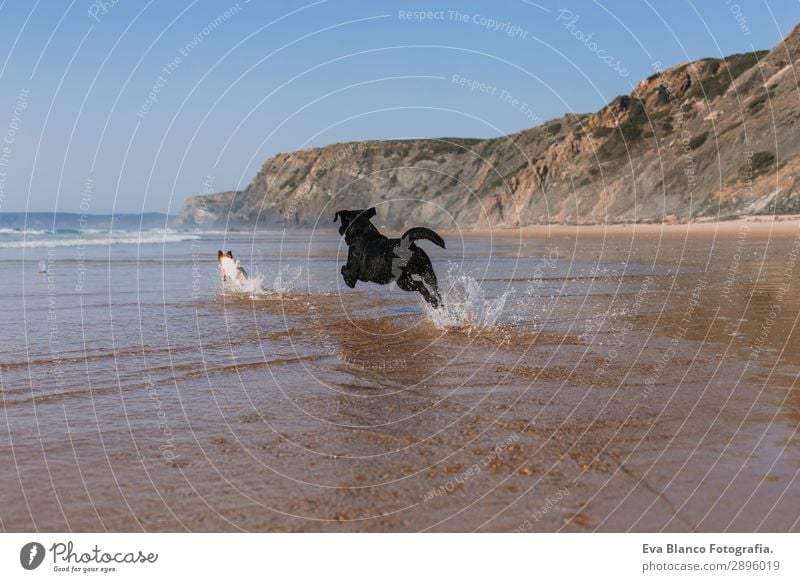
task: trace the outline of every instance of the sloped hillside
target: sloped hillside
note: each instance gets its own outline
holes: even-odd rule
[[[454,139],[358,142],[281,154],[265,162],[246,190],[188,198],[178,216],[183,224],[284,226],[328,225],[336,209],[378,206],[377,224],[392,228],[423,224],[447,228],[511,227],[543,223],[590,223],[734,217],[745,214],[800,213],[800,81],[800,26],[773,50],[681,64],[659,72],[640,82],[632,94],[618,97],[597,113],[565,116],[507,137],[488,140]]]

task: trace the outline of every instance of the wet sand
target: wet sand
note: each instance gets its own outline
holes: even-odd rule
[[[343,290],[335,275],[341,260],[338,237],[227,241],[252,273],[265,272],[268,291],[254,296],[221,290],[212,262],[200,265],[202,288],[193,296],[191,248],[173,250],[167,258],[176,277],[165,280],[160,258],[125,256],[91,266],[87,285],[97,293],[79,299],[66,294],[74,265],[67,250],[60,260],[56,343],[44,316],[49,297],[32,264],[9,262],[9,268],[26,268],[26,309],[15,308],[22,292],[6,280],[3,324],[24,331],[25,343],[3,343],[0,460],[0,527],[12,531],[797,531],[800,460],[797,325],[800,307],[795,261],[800,250],[797,240],[729,237],[695,241],[583,237],[579,237],[448,237],[448,253],[431,252],[450,305],[463,305],[462,321],[436,322],[416,297],[391,288],[365,285]],[[275,290],[274,277],[283,266],[302,268],[294,287]],[[203,255],[213,256],[220,240],[203,240]]]

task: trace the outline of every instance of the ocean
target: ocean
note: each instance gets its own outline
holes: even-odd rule
[[[420,241],[432,259],[443,292],[444,308],[433,311],[417,296],[392,287],[361,283],[348,289],[338,275],[347,250],[336,231],[204,231],[179,228],[162,215],[76,225],[74,216],[0,223],[0,327],[0,519],[3,531],[797,531],[796,512],[784,510],[800,493],[797,319],[800,313],[795,263],[800,246],[796,240],[648,240],[523,237],[506,234],[446,234],[447,251]],[[231,249],[251,276],[247,285],[236,287],[219,280],[216,251]]]

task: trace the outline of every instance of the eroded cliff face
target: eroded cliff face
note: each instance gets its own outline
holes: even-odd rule
[[[376,225],[396,229],[419,224],[443,228],[513,227],[544,223],[589,223],[675,219],[722,218],[745,214],[800,214],[800,89],[800,31],[800,26],[771,51],[696,61],[659,71],[640,83],[630,95],[618,97],[596,114],[565,116],[529,130],[492,140],[454,139],[356,142],[278,155],[266,162],[246,190],[188,198],[178,216],[182,224],[282,226],[329,226],[335,210],[377,206]]]

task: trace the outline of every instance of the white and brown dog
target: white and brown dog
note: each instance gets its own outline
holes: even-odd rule
[[[241,266],[239,261],[234,259],[232,252],[230,250],[226,253],[219,249],[218,254],[218,262],[220,270],[220,277],[223,282],[230,281],[240,284],[248,280],[247,272]]]

